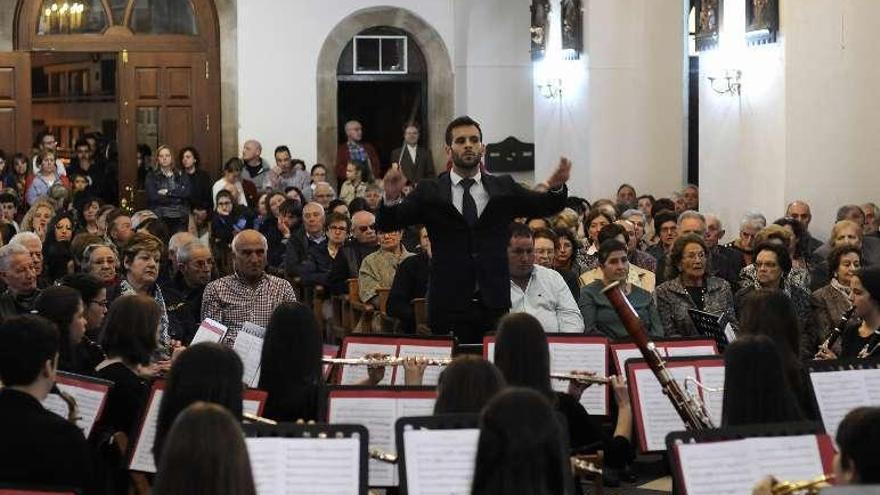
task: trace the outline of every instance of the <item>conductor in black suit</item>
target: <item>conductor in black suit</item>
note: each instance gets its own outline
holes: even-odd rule
[[[432,157],[428,149],[418,144],[420,136],[420,131],[418,125],[414,123],[407,123],[404,128],[404,146],[393,150],[391,156],[391,161],[398,164],[405,178],[414,186],[422,179],[435,177],[435,171]]]
[[[493,330],[495,323],[510,308],[510,284],[507,253],[508,224],[516,217],[549,216],[563,209],[567,196],[566,183],[569,178],[571,163],[563,157],[555,172],[545,184],[550,192],[542,193],[529,190],[518,184],[510,176],[494,176],[480,172],[480,163],[485,149],[479,124],[467,116],[457,118],[448,125],[445,136],[447,157],[454,163],[451,171],[433,179],[423,179],[409,196],[402,198],[404,179],[399,167],[391,168],[384,178],[385,198],[379,208],[376,222],[378,230],[393,230],[415,224],[425,224],[432,243],[432,259],[427,297],[430,326],[434,334],[453,334],[463,343],[479,343],[485,332]]]

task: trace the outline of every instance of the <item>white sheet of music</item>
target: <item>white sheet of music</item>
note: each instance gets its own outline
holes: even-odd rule
[[[711,391],[701,388],[700,392],[703,401],[715,426],[720,426],[721,422],[723,407],[724,367],[723,364],[718,366],[702,366],[698,367],[699,379],[704,386],[715,389],[721,389],[718,391]]]
[[[452,354],[451,342],[449,346],[430,346],[408,345],[400,345],[398,355],[400,357],[425,357],[439,359],[444,359],[451,358]],[[439,375],[446,366],[427,366],[424,372],[422,385],[435,386],[438,384]],[[405,385],[405,371],[403,366],[398,366],[396,372],[394,382],[395,385]]]
[[[466,495],[470,494],[479,436],[479,428],[439,430],[417,429],[404,431],[404,441],[406,448],[406,469],[408,494],[413,495]]]
[[[58,388],[62,391],[71,395],[76,400],[78,416],[77,426],[83,430],[85,438],[89,436],[96,420],[97,415],[102,403],[106,396],[106,392],[98,390],[94,390],[63,383],[57,383]],[[63,417],[67,418],[66,413]]]
[[[259,415],[259,409],[261,402],[256,400],[243,399],[243,412],[248,413],[254,415]]]
[[[395,356],[397,351],[397,346],[393,344],[348,343],[345,348],[345,354],[342,358],[351,359],[361,358],[369,354],[385,354],[391,356]],[[342,374],[340,384],[345,385],[351,385],[356,384],[367,378],[368,367],[364,366],[342,366]],[[391,385],[393,372],[392,368],[386,368],[384,376],[378,385]]]
[[[129,468],[134,471],[140,471],[150,473],[156,473],[157,469],[155,465],[152,450],[155,439],[159,411],[164,390],[156,388],[152,398],[148,405],[147,412],[140,434],[136,440],[134,452]]]
[[[394,430],[394,424],[397,418],[397,399],[391,398],[331,398],[330,405],[329,423],[349,424],[360,424],[365,426],[369,432],[369,448],[377,448],[388,453],[395,453]],[[369,459],[369,486],[396,486],[396,466],[371,459]]]
[[[344,493],[358,494],[359,486],[359,443],[357,439],[349,438],[262,438],[247,438],[246,442],[258,495],[273,495],[307,493],[317,495],[334,495]]]
[[[620,367],[618,371],[623,376],[625,369],[625,364],[627,360],[632,358],[641,359],[643,358],[643,356],[639,349],[635,348],[630,349],[616,349],[615,352],[616,357],[616,361],[615,366],[619,361]],[[659,348],[661,355],[666,355],[662,348]]]
[[[495,346],[495,342],[493,341],[488,344],[488,350],[486,356],[487,354],[488,361],[494,363]]]
[[[635,377],[638,384],[638,397],[641,407],[641,417],[644,427],[646,445],[648,451],[661,451],[666,449],[665,440],[667,434],[674,431],[681,431],[685,429],[684,423],[668,398],[664,393],[656,377],[650,369],[640,369],[635,371]],[[696,378],[695,368],[691,366],[670,368],[670,372],[683,388],[684,378],[688,376]]]
[[[191,346],[203,342],[220,343],[228,328],[220,323],[207,317],[200,325],[197,331],[189,345]]]
[[[729,441],[694,444],[682,444],[678,450],[687,495],[736,495],[749,493],[756,482],[765,476],[773,474],[777,479],[794,480],[812,479],[824,473],[816,436],[812,435],[783,437],[760,437]]]
[[[880,369],[849,370],[818,372],[809,373],[824,426],[827,432],[833,439],[836,435],[838,426],[848,412],[857,407],[880,405]]]
[[[607,346],[603,344],[571,343],[560,343],[556,342],[549,345],[551,373],[568,374],[572,371],[591,371],[596,372],[598,376],[605,376],[607,371]],[[608,386],[594,384],[586,389],[580,401],[587,411],[594,415],[608,415],[607,400]],[[552,380],[553,389],[557,391],[567,391],[569,384],[567,380]]]
[[[257,387],[259,380],[262,350],[266,329],[249,322],[245,322],[236,337],[233,348],[242,360],[244,368],[243,378],[243,382],[251,387]]]
[[[666,354],[668,357],[689,356],[708,356],[717,355],[717,353],[711,345],[702,345],[700,346],[676,347],[669,346],[665,348]]]

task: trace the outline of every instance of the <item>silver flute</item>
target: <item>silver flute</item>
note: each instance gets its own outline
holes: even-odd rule
[[[399,357],[387,356],[389,357],[375,358],[323,358],[322,363],[327,364],[382,367],[387,366],[399,366],[404,364],[406,360],[410,358],[423,359],[428,366],[445,366],[451,364],[452,358],[432,358],[412,356],[408,357]]]
[[[569,374],[551,373],[550,376],[553,379],[577,382],[583,384],[606,384],[610,383],[610,379],[607,377],[586,375],[574,374]]]

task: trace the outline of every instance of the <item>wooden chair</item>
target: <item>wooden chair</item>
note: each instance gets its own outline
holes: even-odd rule
[[[432,332],[428,324],[427,299],[425,298],[416,298],[411,301],[414,310],[415,320],[416,334],[421,335],[431,335]]]
[[[378,304],[378,311],[374,317],[379,327],[379,331],[382,333],[398,333],[400,330],[400,319],[388,315],[387,310],[388,301],[390,293],[390,289],[384,288],[377,288]]]
[[[324,313],[323,309],[324,303],[327,299],[327,291],[322,285],[315,285],[312,292],[311,307],[316,321],[318,325],[318,328],[322,335],[325,335],[325,339],[330,336],[326,333],[327,329],[327,323],[324,317]]]
[[[361,302],[359,294],[359,282],[357,278],[347,279],[348,295],[347,296],[350,327],[350,332],[355,332],[364,331],[365,326],[368,333],[371,328],[371,324],[375,308],[370,304]]]

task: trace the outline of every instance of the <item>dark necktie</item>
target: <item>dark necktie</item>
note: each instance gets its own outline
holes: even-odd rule
[[[478,216],[476,203],[470,192],[470,188],[475,184],[475,180],[471,178],[465,178],[460,181],[460,185],[463,187],[463,191],[462,214],[467,224],[472,227],[476,224]]]

